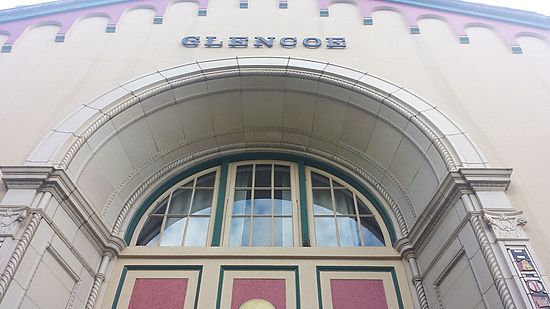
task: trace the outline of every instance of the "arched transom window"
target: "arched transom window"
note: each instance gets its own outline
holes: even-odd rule
[[[133,243],[138,246],[203,246],[218,245],[230,247],[290,247],[305,246],[328,247],[375,247],[386,246],[389,236],[382,219],[369,199],[354,187],[329,172],[316,168],[285,161],[244,161],[207,169],[183,180],[162,194],[151,206],[138,225],[140,231]]]

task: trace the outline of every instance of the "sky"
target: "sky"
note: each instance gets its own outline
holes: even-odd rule
[[[538,12],[539,13],[550,16],[550,0],[470,0],[467,2],[472,2],[481,3],[506,7]],[[39,3],[52,2],[51,0],[0,0],[0,10],[17,6],[35,4]]]

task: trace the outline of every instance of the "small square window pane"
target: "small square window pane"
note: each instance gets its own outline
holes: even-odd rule
[[[361,223],[361,227],[363,238],[365,242],[364,246],[384,246],[384,238],[381,230],[375,218],[371,217],[362,217],[360,219]]]
[[[337,247],[336,230],[335,219],[332,217],[316,217],[315,220],[315,226],[316,242],[317,246],[328,247]]]
[[[270,165],[262,164],[261,164],[256,165],[255,183],[255,187],[271,187],[271,170],[272,166],[269,164]]]
[[[275,165],[275,172],[274,177],[275,183],[275,187],[290,187],[290,167],[287,166]]]
[[[287,215],[291,216],[292,214],[292,210],[291,191],[289,190],[275,190],[274,193],[274,199],[275,197],[274,206],[274,214],[277,215]]]
[[[230,235],[230,246],[249,246],[250,224],[250,218],[231,218]]]
[[[151,216],[146,222],[142,228],[137,240],[136,243],[137,246],[156,246],[158,242],[163,216]]]
[[[257,215],[268,215],[272,214],[272,207],[271,190],[255,190],[254,193],[254,198],[253,213]]]
[[[213,189],[196,189],[193,200],[193,204],[191,214],[198,215],[208,215],[211,213],[212,205]]]
[[[251,187],[252,185],[252,165],[245,165],[241,166],[238,166],[237,169],[235,186],[238,187]]]
[[[372,215],[372,213],[368,207],[358,198],[357,199],[357,203],[359,215]]]
[[[233,208],[232,214],[235,215],[250,214],[251,212],[251,190],[236,190],[235,192]]]
[[[266,247],[272,245],[271,236],[271,218],[257,217],[253,217],[252,240],[252,246],[257,246]]]
[[[287,247],[293,246],[293,239],[292,218],[274,218],[274,237],[273,235],[274,241],[274,246]]]
[[[330,189],[314,189],[313,191],[314,215],[326,215],[333,214],[332,201]]]
[[[216,173],[215,172],[211,172],[211,173],[201,176],[198,179],[197,177],[196,187],[214,187]]]
[[[188,214],[190,206],[192,191],[192,189],[180,189],[173,192],[168,213],[171,214]]]
[[[330,187],[330,182],[328,178],[324,176],[314,172],[311,173],[312,181],[312,186],[315,187]]]
[[[337,215],[343,215],[354,214],[356,213],[355,208],[353,197],[353,193],[347,189],[343,189],[335,190],[334,191],[336,211]]]
[[[161,246],[181,246],[184,234],[184,230],[187,218],[167,218],[164,230],[161,241]]]
[[[360,237],[357,222],[354,218],[350,217],[338,217],[338,226],[340,241],[340,246],[345,247],[356,247],[361,245]]]
[[[153,213],[156,214],[165,214],[167,205],[168,198],[165,198],[156,208]]]
[[[208,233],[209,218],[203,217],[190,217],[189,222],[185,242],[184,241],[185,246],[205,246]]]

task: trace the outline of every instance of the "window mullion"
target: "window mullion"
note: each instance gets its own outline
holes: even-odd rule
[[[333,216],[334,216],[336,232],[337,246],[340,247],[340,239],[338,221],[338,217],[336,211],[335,195],[334,190],[333,182],[332,178],[329,178],[330,182],[331,202],[332,200]]]

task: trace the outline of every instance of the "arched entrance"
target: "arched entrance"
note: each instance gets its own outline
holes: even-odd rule
[[[294,283],[296,304],[320,305],[329,285],[340,280],[382,280],[386,292],[395,295],[392,307],[415,306],[424,308],[443,301],[453,286],[444,278],[456,276],[453,266],[467,264],[472,275],[463,281],[480,284],[480,269],[490,272],[491,281],[477,291],[478,302],[490,306],[493,300],[508,308],[523,298],[516,286],[506,282],[501,270],[508,265],[493,262],[507,253],[493,250],[480,214],[485,200],[476,195],[479,188],[492,192],[492,198],[506,199],[502,191],[508,184],[508,170],[488,168],[484,157],[464,134],[435,107],[402,88],[368,74],[326,63],[290,58],[232,58],[200,62],[160,71],[125,84],[83,106],[52,131],[29,158],[27,167],[3,170],[8,186],[16,190],[25,171],[42,171],[43,180],[60,189],[41,191],[36,204],[47,209],[52,195],[63,200],[71,217],[89,232],[83,234],[102,257],[87,265],[94,276],[86,306],[108,306],[131,291],[120,286],[124,276],[144,272],[154,269],[162,273],[161,280],[178,272],[197,288],[202,284],[218,285],[217,305],[226,306],[232,288],[215,279],[225,273],[234,280],[281,279]],[[395,226],[395,234],[386,252],[376,257],[357,251],[344,258],[331,251],[311,251],[302,239],[291,249],[259,256],[249,255],[243,248],[203,248],[189,255],[180,248],[167,248],[156,264],[149,261],[157,254],[147,248],[124,247],[122,238],[143,213],[138,211],[148,198],[166,191],[165,185],[177,177],[190,177],[206,168],[200,164],[247,153],[278,154],[320,163],[342,172],[351,188],[368,190],[387,213],[386,227]],[[318,291],[295,278],[301,274],[316,282]],[[194,301],[212,304],[213,300],[197,292]],[[229,262],[234,256],[248,256],[248,263]],[[477,251],[485,265],[470,264]],[[258,278],[245,275],[251,269],[265,273]],[[373,271],[386,274],[387,279],[369,277]],[[177,256],[186,260],[185,265],[168,261]],[[497,298],[485,296],[487,290],[495,291]],[[48,213],[36,212],[37,222]],[[424,284],[439,286],[434,289],[425,289]],[[268,276],[274,271],[279,271],[280,277]],[[37,166],[55,166],[52,171]],[[285,256],[286,263],[273,262]],[[311,264],[305,261],[313,258],[318,262]],[[312,195],[311,191],[304,190],[299,193]],[[126,245],[133,243],[127,236]],[[298,272],[309,267],[310,272]]]

